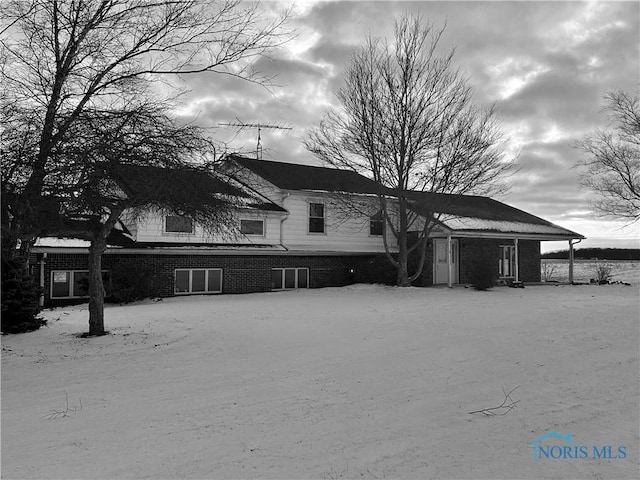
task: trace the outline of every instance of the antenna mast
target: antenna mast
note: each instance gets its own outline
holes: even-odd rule
[[[239,121],[232,123],[221,123],[218,125],[225,126],[231,126],[240,127],[240,130],[246,128],[257,128],[257,136],[256,155],[256,159],[262,160],[262,156],[263,150],[261,142],[261,129],[271,129],[292,130],[292,127],[287,127],[279,125],[256,123],[245,123],[237,119]]]

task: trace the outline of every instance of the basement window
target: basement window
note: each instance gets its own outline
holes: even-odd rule
[[[272,269],[271,288],[273,290],[280,290],[300,288],[308,288],[309,282],[309,268],[277,268]]]
[[[222,269],[176,269],[174,277],[174,294],[222,293]]]
[[[76,298],[86,298],[90,295],[88,293],[89,279],[89,272],[86,270],[72,270],[62,271],[58,270],[51,272],[51,284],[50,297],[53,299]],[[107,293],[110,289],[110,279],[108,271],[102,271],[103,282]]]

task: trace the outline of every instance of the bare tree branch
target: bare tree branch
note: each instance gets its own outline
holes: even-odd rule
[[[586,153],[586,157],[577,162],[575,166],[579,169],[581,185],[596,194],[592,204],[597,213],[604,217],[623,219],[630,224],[637,222],[640,218],[640,97],[618,91],[607,94],[605,98],[607,105],[605,109],[609,116],[611,123],[611,130],[597,130],[574,144]]]
[[[475,414],[480,413],[486,416],[500,416],[508,414],[512,410],[516,407],[519,402],[519,400],[514,401],[511,397],[512,393],[519,388],[519,385],[507,392],[505,390],[503,386],[502,389],[504,396],[504,400],[500,405],[492,407],[487,407],[479,410],[468,412],[470,414]]]
[[[274,19],[256,3],[229,0],[6,0],[2,6],[3,29],[0,35],[0,153],[2,164],[2,221],[3,255],[13,255],[18,238],[27,246],[37,237],[57,232],[76,233],[83,228],[90,241],[90,331],[103,332],[100,258],[106,246],[106,239],[122,212],[127,211],[132,215],[150,208],[187,214],[212,231],[225,224],[229,201],[214,188],[197,192],[202,198],[185,197],[186,188],[178,189],[159,172],[149,177],[149,172],[167,168],[187,176],[195,173],[215,184],[210,166],[215,146],[202,129],[179,123],[167,113],[180,92],[177,82],[183,74],[206,73],[228,75],[270,88],[272,79],[253,70],[254,62],[293,37],[285,28],[290,10]],[[136,168],[145,168],[149,188],[141,188]]]
[[[310,130],[305,141],[306,148],[322,161],[338,168],[348,169],[366,175],[388,190],[379,197],[379,208],[383,213],[389,231],[397,241],[399,255],[391,255],[388,242],[384,242],[388,259],[398,269],[398,284],[406,286],[420,275],[424,261],[427,237],[438,219],[415,215],[407,192],[419,192],[492,194],[507,190],[502,180],[513,170],[513,164],[503,155],[501,131],[494,106],[482,111],[473,105],[472,89],[465,77],[452,67],[454,48],[442,56],[437,51],[444,29],[425,24],[421,18],[405,15],[396,24],[392,41],[367,38],[362,48],[353,56],[345,75],[345,82],[338,92],[339,107],[329,110],[317,127]],[[407,270],[408,253],[418,251],[418,269],[410,274]],[[392,215],[388,207],[391,196],[395,204]]]

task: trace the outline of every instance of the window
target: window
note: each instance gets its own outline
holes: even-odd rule
[[[212,293],[222,293],[222,269],[176,269],[175,274],[174,293],[179,294]]]
[[[309,203],[309,233],[325,233],[325,213],[324,204],[320,203]]]
[[[191,234],[194,233],[194,226],[193,221],[190,217],[184,216],[167,216],[165,219],[165,233],[187,233]]]
[[[272,270],[271,290],[278,290],[300,288],[308,288],[309,282],[309,268],[278,268]]]
[[[258,220],[240,219],[240,233],[247,235],[260,236],[264,236],[264,220]]]
[[[501,251],[501,256],[499,262],[499,273],[501,277],[515,277],[515,245],[506,245],[500,247]]]
[[[376,214],[370,217],[370,232],[369,232],[371,236],[379,236],[383,235],[384,226],[384,222],[383,218],[382,211],[381,211]]]
[[[89,281],[88,277],[89,271],[51,271],[51,298],[84,298],[88,297],[88,285]],[[110,278],[107,270],[102,272],[104,287],[108,292],[110,289]]]

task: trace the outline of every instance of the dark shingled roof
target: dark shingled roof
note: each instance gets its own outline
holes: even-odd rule
[[[365,194],[384,193],[393,197],[394,192],[386,187],[380,187],[376,182],[353,171],[264,160],[252,159],[231,154],[230,158],[281,189],[294,190],[308,190]],[[472,195],[448,194],[425,192],[409,192],[407,196],[411,203],[411,208],[417,213],[428,217],[435,213],[440,213],[458,217],[467,217],[500,222],[515,222],[545,227],[543,231],[548,231],[548,227],[555,229],[557,234],[573,236],[575,238],[585,238],[579,234],[563,228],[541,218],[491,198]]]
[[[254,159],[233,155],[230,158],[281,189],[290,190],[312,190],[334,192],[344,192],[364,194],[374,194],[379,192],[381,188],[377,183],[353,171],[273,161]]]
[[[543,225],[551,225],[548,221],[503,203],[487,197],[468,195],[460,195],[423,192],[416,192],[409,195],[412,201],[413,209],[417,212],[426,214],[435,212],[464,217],[469,217],[500,221],[509,221]]]
[[[511,222],[522,224],[536,225],[540,227],[529,231],[534,234],[536,230],[555,235],[570,236],[574,238],[584,238],[582,235],[561,227],[541,218],[506,204],[487,197],[468,195],[441,194],[426,192],[412,192],[410,196],[413,210],[423,216],[430,216],[434,213],[448,215],[455,217],[465,217],[498,222]],[[523,227],[516,227],[512,223],[511,228],[521,229]],[[463,223],[457,227],[465,230]],[[443,223],[448,224],[447,219]]]
[[[217,193],[227,195],[248,198],[248,193],[236,188],[204,171],[193,168],[176,169],[151,166],[145,166],[121,164],[112,169],[118,175],[121,186],[135,195],[147,195],[152,196],[157,195],[158,185],[169,184],[176,190],[182,190],[186,196],[191,196],[197,192]]]
[[[179,191],[186,200],[213,193],[244,199],[242,205],[260,210],[285,212],[286,210],[265,198],[258,198],[253,194],[247,192],[240,187],[232,185],[227,181],[218,178],[206,171],[195,168],[175,169],[150,166],[124,165],[118,165],[115,170],[122,188],[136,195],[145,196],[143,195],[158,196],[158,185],[167,184],[172,186],[173,196]]]

